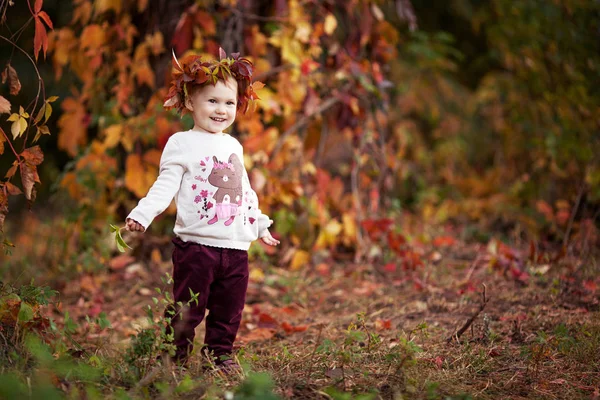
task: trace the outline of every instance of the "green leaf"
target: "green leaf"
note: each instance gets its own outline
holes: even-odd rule
[[[21,302],[21,305],[20,310],[18,316],[18,320],[21,322],[27,322],[33,319],[34,317],[34,312],[32,307],[28,304],[24,302]]]
[[[125,249],[130,249],[132,248],[128,245],[126,243],[123,239],[121,235],[120,230],[119,230],[115,232],[115,240],[116,238],[117,247],[120,252],[124,252],[127,250]]]
[[[101,312],[97,318],[98,324],[102,330],[103,329],[104,329],[112,327],[110,322],[107,318],[107,316],[105,312]]]
[[[112,233],[116,232],[120,230],[120,228],[112,224],[109,224],[111,230],[111,234]]]

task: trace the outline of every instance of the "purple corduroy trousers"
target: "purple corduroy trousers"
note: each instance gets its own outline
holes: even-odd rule
[[[185,242],[176,237],[173,241],[175,247],[173,253],[173,287],[175,315],[170,315],[176,349],[175,360],[184,363],[192,350],[196,327],[202,322],[207,308],[209,313],[206,319],[206,332],[204,342],[209,352],[216,358],[216,362],[220,363],[222,357],[232,354],[233,345],[242,317],[248,283],[248,251],[207,246],[191,242]],[[191,291],[198,297],[193,300]],[[176,306],[180,301],[184,307]]]

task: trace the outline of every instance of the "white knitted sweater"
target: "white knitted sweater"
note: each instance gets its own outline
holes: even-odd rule
[[[243,162],[243,148],[237,140],[228,134],[213,134],[199,131],[190,130],[179,132],[170,137],[161,156],[159,176],[147,194],[127,216],[147,228],[156,216],[163,212],[175,197],[177,216],[173,232],[184,241],[189,241],[216,247],[247,250],[251,242],[267,234],[271,220],[258,209],[258,197],[251,187]]]

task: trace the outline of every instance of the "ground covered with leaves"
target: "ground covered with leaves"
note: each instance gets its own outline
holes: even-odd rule
[[[42,305],[54,293],[34,286],[12,293],[12,302],[2,302],[2,338],[9,342],[2,353],[3,367],[0,388],[3,397],[21,394],[97,398],[224,398],[421,399],[499,399],[557,399],[600,398],[600,308],[595,259],[583,261],[560,252],[542,251],[534,246],[519,250],[492,239],[488,244],[464,244],[445,236],[425,245],[413,240],[411,247],[424,263],[395,269],[392,264],[328,258],[294,271],[257,258],[251,265],[251,281],[235,356],[245,370],[224,376],[195,355],[186,370],[171,365],[161,354],[160,338],[162,309],[169,298],[168,274],[171,267],[168,242],[154,243],[149,248],[107,260],[106,272],[82,275],[60,289],[60,302],[51,307]],[[203,325],[199,326],[197,338],[200,345],[203,335]],[[10,313],[19,322],[11,325]],[[31,304],[31,312],[20,304]]]

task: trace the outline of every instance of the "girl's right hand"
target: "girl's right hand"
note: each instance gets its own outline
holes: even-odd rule
[[[144,232],[145,230],[145,228],[140,224],[136,221],[132,219],[128,218],[126,221],[126,228],[128,231],[137,232],[135,231]]]

